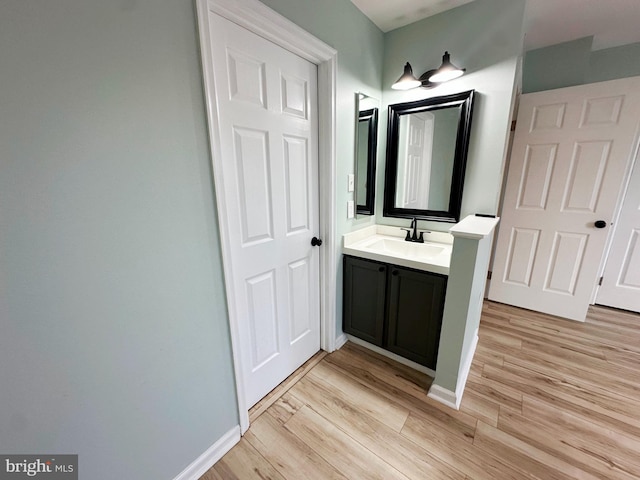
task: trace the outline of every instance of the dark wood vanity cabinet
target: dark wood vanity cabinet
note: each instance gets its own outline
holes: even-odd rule
[[[435,370],[446,289],[447,276],[445,276],[355,257],[344,256],[343,328],[345,332],[388,350],[415,362]]]
[[[384,338],[385,314],[385,297],[387,278],[387,264],[344,255],[343,312],[343,330],[348,333],[375,345],[382,347]]]
[[[387,290],[387,317],[388,325],[386,339],[386,348],[394,353],[435,370],[443,311],[447,277],[426,272],[418,271],[396,266],[389,266],[389,280]]]

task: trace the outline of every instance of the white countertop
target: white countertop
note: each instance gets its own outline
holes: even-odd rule
[[[474,239],[481,239],[491,234],[495,228],[499,221],[499,217],[481,217],[473,215],[469,215],[448,230],[455,237],[460,237]]]
[[[424,234],[425,243],[404,242],[406,232],[399,227],[380,225],[374,225],[343,235],[343,254],[369,259],[434,273],[448,275],[452,248],[453,238],[451,234],[443,232],[428,232]],[[383,248],[389,246],[394,248]]]

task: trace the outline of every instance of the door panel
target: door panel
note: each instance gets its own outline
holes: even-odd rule
[[[309,174],[308,170],[309,162],[308,153],[309,149],[307,139],[303,138],[283,135],[284,149],[284,164],[286,179],[285,184],[287,223],[287,234],[291,234],[299,231],[309,231],[309,208],[307,194],[309,190]]]
[[[228,299],[238,325],[244,385],[248,406],[253,405],[320,349],[319,251],[310,244],[312,236],[319,235],[317,89],[316,66],[210,11],[209,15],[222,169],[213,172],[223,189],[220,205],[229,243],[227,254],[231,268],[224,279],[232,284],[233,298]]]
[[[235,178],[237,179],[238,204],[241,226],[243,246],[247,247],[254,243],[273,239],[273,225],[272,218],[273,208],[271,204],[271,191],[269,178],[270,172],[269,156],[267,146],[268,132],[251,130],[234,127]]]
[[[277,314],[274,307],[276,303],[275,286],[275,271],[270,271],[258,275],[255,277],[246,279],[246,288],[248,304],[248,319],[250,324],[252,359],[250,367],[253,372],[279,353]]]
[[[290,331],[288,339],[290,344],[295,343],[311,331],[315,327],[311,323],[313,317],[308,314],[309,304],[312,298],[309,288],[313,283],[310,278],[311,270],[307,257],[293,262],[288,265],[288,285],[289,290],[288,294],[290,311],[289,310],[290,326]]]
[[[574,295],[576,283],[584,256],[585,247],[588,236],[589,235],[563,232],[556,232],[554,238],[551,256],[549,261],[544,289],[545,291],[568,295]]]
[[[566,186],[563,197],[563,205],[561,211],[566,212],[575,212],[594,213],[597,200],[601,193],[602,183],[604,174],[607,170],[611,149],[611,141],[592,141],[590,142],[579,142],[575,143]]]
[[[545,210],[547,203],[551,177],[557,152],[558,144],[552,144],[548,145],[529,145],[526,147],[523,170],[518,197],[518,208],[522,209]]]
[[[594,222],[598,220],[612,221],[636,140],[640,110],[640,77],[522,95],[501,215],[502,220],[498,237],[489,298],[501,302],[578,320],[584,320],[593,292],[610,229],[595,229]]]
[[[517,285],[530,286],[534,259],[537,249],[540,234],[540,230],[527,229],[523,228],[512,228],[509,246],[509,252],[507,256],[507,264],[505,268],[505,282],[512,283]]]

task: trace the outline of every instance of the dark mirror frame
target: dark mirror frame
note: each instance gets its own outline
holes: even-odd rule
[[[377,135],[378,123],[378,109],[374,108],[368,110],[360,111],[358,117],[358,122],[367,122],[368,126],[367,130],[368,134],[367,149],[367,159],[366,178],[367,188],[364,205],[356,204],[356,213],[364,215],[374,215],[376,171]],[[361,175],[361,171],[356,174]]]
[[[459,221],[471,126],[474,95],[474,90],[464,92],[405,103],[389,105],[388,110],[388,119],[386,165],[383,215],[388,217],[407,218],[413,218],[454,223]],[[448,210],[427,210],[400,208],[395,205],[398,164],[397,163],[400,116],[418,112],[439,110],[453,107],[461,107],[457,130],[449,203]]]

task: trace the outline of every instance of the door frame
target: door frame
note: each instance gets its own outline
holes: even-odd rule
[[[249,428],[249,416],[240,351],[245,348],[240,341],[238,316],[234,304],[233,274],[230,255],[229,221],[224,208],[222,169],[217,101],[211,51],[211,38],[208,17],[209,12],[215,13],[235,23],[316,65],[318,69],[318,146],[319,180],[319,225],[324,244],[320,251],[320,331],[321,349],[330,352],[336,349],[336,298],[335,279],[337,274],[336,229],[336,184],[335,180],[336,164],[336,85],[337,51],[273,10],[258,0],[196,0],[196,5],[208,125],[213,178],[216,194],[218,220],[233,359],[241,435]]]

